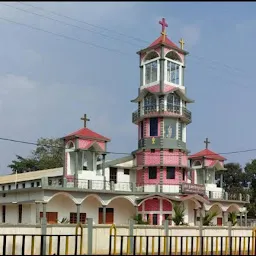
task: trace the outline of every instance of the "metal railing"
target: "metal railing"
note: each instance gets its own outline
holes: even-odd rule
[[[157,104],[159,105],[154,105],[143,107],[142,108],[137,110],[132,113],[132,120],[133,122],[137,122],[140,118],[141,117],[151,116],[155,114],[159,114],[160,113],[167,116],[173,115],[175,116],[179,116],[184,118],[188,121],[191,122],[192,117],[192,113],[186,107],[182,107],[177,105],[173,105],[167,104],[168,105],[161,104]]]
[[[67,234],[69,235],[63,235],[59,234],[57,235],[53,234],[49,235],[37,234],[8,234],[0,235],[0,246],[2,253],[0,250],[0,255],[66,255],[70,254],[77,255],[83,255],[83,228],[81,224],[76,224],[75,235]],[[80,235],[79,233],[80,228]]]
[[[74,188],[84,190],[98,190],[105,191],[128,192],[139,192],[144,193],[157,192],[161,192],[175,194],[182,194],[182,188],[182,184],[175,184],[163,183],[162,185],[158,184],[153,184],[130,182],[119,182],[98,180],[74,179],[67,179],[64,183],[56,182],[52,182],[53,178],[48,177],[48,183],[45,185],[48,187],[57,187]],[[226,192],[208,191],[205,192],[209,199],[214,199],[229,200],[249,202],[249,195],[236,193],[237,194],[230,194]],[[186,194],[185,191],[183,194]]]
[[[130,255],[128,254],[137,255],[256,255],[255,246],[255,236],[246,236],[248,237],[235,236],[231,237],[227,236],[202,236],[204,237],[196,236],[133,236],[117,235],[110,233],[109,250],[109,255]]]

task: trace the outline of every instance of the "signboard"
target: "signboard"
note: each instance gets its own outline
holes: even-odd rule
[[[196,184],[187,183],[183,183],[181,187],[182,193],[193,193],[203,195],[205,194],[205,187],[204,185]]]

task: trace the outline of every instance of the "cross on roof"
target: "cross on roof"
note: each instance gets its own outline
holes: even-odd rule
[[[183,38],[181,38],[179,42],[180,44],[181,49],[183,50],[184,49],[184,45],[185,43]]]
[[[84,114],[84,117],[80,117],[82,118],[80,119],[84,121],[84,126],[86,129],[86,122],[91,120],[89,119],[88,119],[86,114]]]
[[[160,32],[165,33],[165,27],[168,27],[168,25],[165,20],[165,18],[161,18],[163,19],[160,21],[159,20],[159,24],[162,25],[162,31]]]
[[[206,149],[208,149],[208,144],[210,144],[210,142],[207,137],[206,140],[204,142],[206,146]]]

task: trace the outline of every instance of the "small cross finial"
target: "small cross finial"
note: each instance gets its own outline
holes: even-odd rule
[[[181,38],[179,42],[180,43],[180,47],[183,51],[184,48],[184,45],[185,43],[183,38]]]
[[[82,118],[80,119],[84,121],[84,128],[86,128],[86,122],[91,120],[89,119],[88,119],[86,114],[84,114],[84,117],[80,117]]]
[[[208,149],[208,144],[210,144],[210,142],[207,137],[206,140],[204,142],[206,146],[206,149]]]

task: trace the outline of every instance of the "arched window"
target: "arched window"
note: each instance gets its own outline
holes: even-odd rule
[[[153,112],[157,110],[157,107],[156,96],[152,94],[148,94],[144,99],[144,114],[147,114]]]
[[[180,114],[180,100],[179,96],[174,93],[172,93],[167,96],[167,111],[175,113]]]
[[[171,60],[167,60],[167,81],[172,83],[175,84],[180,85],[181,83],[180,74],[181,76],[181,60],[178,54],[173,51],[171,51],[166,54],[166,58],[170,59]],[[175,61],[170,61],[173,60]]]
[[[201,161],[197,160],[193,163],[193,167],[200,166],[202,165]]]
[[[71,141],[70,140],[67,144],[67,148],[70,149],[74,148],[75,146],[73,142]]]
[[[144,61],[148,61],[153,60],[152,62],[145,64],[145,84],[148,84],[157,81],[157,77],[158,65],[157,60],[154,60],[155,59],[159,57],[159,55],[155,52],[151,52],[145,57]]]

